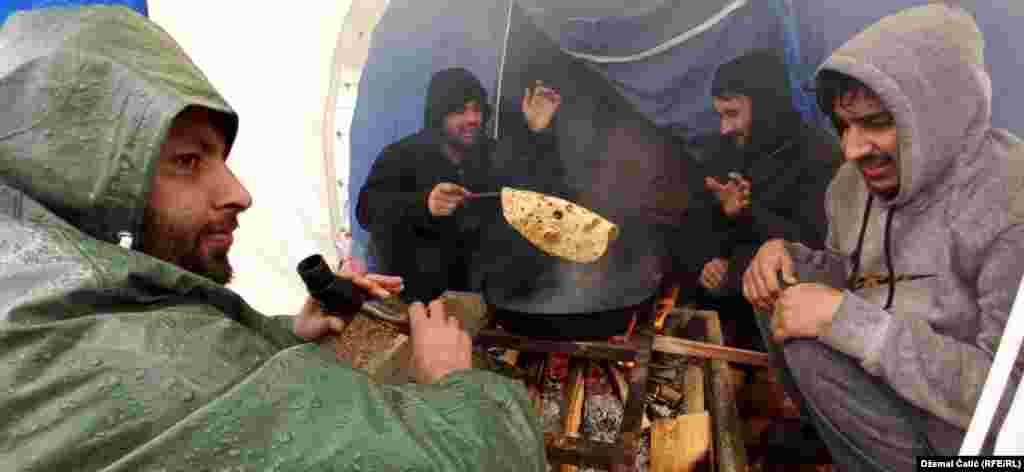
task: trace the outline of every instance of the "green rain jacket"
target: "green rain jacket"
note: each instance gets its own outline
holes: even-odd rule
[[[267,318],[253,310],[237,294],[209,280],[125,247],[137,240],[155,161],[172,119],[187,106],[203,106],[229,114],[228,141],[233,140],[238,121],[234,113],[175,42],[159,27],[128,9],[117,7],[39,10],[10,17],[0,32],[0,271],[0,471],[203,471],[207,470],[542,471],[545,465],[541,428],[522,385],[481,369],[453,373],[437,384],[386,386],[372,383],[365,374],[335,360],[334,354],[292,336],[287,317]]]

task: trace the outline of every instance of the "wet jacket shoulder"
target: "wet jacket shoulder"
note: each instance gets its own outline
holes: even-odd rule
[[[458,372],[431,386],[379,386],[313,344],[303,344],[291,333],[288,318],[264,318],[230,289],[130,248],[141,223],[152,165],[172,119],[188,106],[203,106],[233,117],[234,113],[172,39],[155,25],[125,7],[51,8],[9,17],[0,33],[0,93],[12,106],[0,124],[0,471],[99,471],[240,469],[333,470],[541,470],[544,462],[540,428],[521,384],[478,370]]]

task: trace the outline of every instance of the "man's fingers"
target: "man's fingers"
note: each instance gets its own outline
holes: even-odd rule
[[[771,295],[771,287],[765,279],[765,272],[769,272],[772,270],[765,268],[767,264],[762,260],[755,269],[754,276],[754,285],[755,301],[762,305],[768,304],[768,299]]]
[[[705,177],[705,188],[711,191],[718,192],[725,190],[725,185],[723,184],[713,177]]]
[[[442,300],[438,299],[433,301],[429,304],[429,314],[430,318],[434,321],[443,321],[447,315],[445,310],[445,306]]]
[[[439,183],[436,188],[443,194],[452,195],[462,196],[466,196],[469,192],[464,188],[456,184],[451,183],[447,182]]]
[[[728,271],[728,263],[724,260],[720,259],[716,259],[712,264],[711,268],[711,273],[716,276],[721,277]]]
[[[373,273],[369,273],[365,275],[366,278],[379,284],[383,286],[395,286],[402,285],[404,281],[401,276],[394,276],[382,274]]]
[[[753,299],[750,284],[750,276],[749,278],[750,269],[748,268],[744,273],[742,277],[742,291],[743,295],[751,304],[756,306]]]
[[[720,272],[712,272],[710,275],[710,279],[712,286],[716,288],[720,286],[723,281],[723,274]]]
[[[391,295],[390,291],[371,279],[363,276],[354,276],[351,280],[352,283],[358,287],[370,293],[378,298],[387,298]]]
[[[341,319],[337,317],[330,317],[328,318],[330,325],[330,329],[334,334],[339,334],[343,331],[345,327],[345,323]]]
[[[409,306],[409,316],[411,328],[414,331],[419,331],[428,318],[426,309],[422,302],[417,301]]]
[[[783,278],[786,283],[791,284],[795,284],[799,282],[796,276],[793,262],[791,257],[787,254],[782,255],[781,265],[780,263]]]
[[[448,327],[455,328],[459,330],[463,330],[463,325],[462,320],[455,316],[445,315],[445,322]]]

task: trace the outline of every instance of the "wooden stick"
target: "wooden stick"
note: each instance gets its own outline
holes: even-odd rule
[[[564,434],[569,437],[577,437],[582,421],[585,393],[585,374],[589,363],[582,360],[571,359],[572,364],[570,368],[569,383],[566,395],[565,411],[563,418]],[[561,472],[575,472],[579,469],[575,465],[563,464],[560,469]]]
[[[624,406],[629,397],[629,386],[624,375],[614,363],[610,362],[605,362],[606,369],[619,397]]]
[[[671,354],[684,355],[715,360],[722,360],[733,363],[763,367],[772,367],[771,357],[767,353],[727,347],[719,345],[695,341],[669,336],[656,336],[654,342],[654,351]]]
[[[654,424],[651,437],[650,464],[650,472],[677,472],[698,470],[701,464],[706,464],[711,458],[712,443],[711,416],[706,412],[682,415],[677,418],[657,420]]]
[[[535,406],[538,415],[543,418],[544,412],[544,398],[543,398],[546,373],[545,371],[546,367],[547,356],[536,359],[533,365],[530,369],[531,374],[527,384],[528,393]]]
[[[684,377],[684,388],[685,392],[684,399],[686,406],[686,413],[692,414],[707,410],[705,403],[705,373],[703,367],[699,365],[687,365]]]

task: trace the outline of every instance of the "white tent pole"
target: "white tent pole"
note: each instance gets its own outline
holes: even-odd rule
[[[1013,367],[1018,356],[1024,335],[1024,280],[1022,280],[998,349],[993,363],[990,369],[980,398],[976,407],[967,433],[963,441],[959,454],[964,456],[969,455],[978,455],[989,431],[997,408],[1002,398]]]
[[[507,55],[507,47],[510,35],[511,17],[514,0],[509,0],[509,4],[507,14],[506,28],[502,48],[502,52],[500,60],[497,81],[495,103],[493,137],[496,141],[499,137],[499,122],[503,81],[503,76]]]

